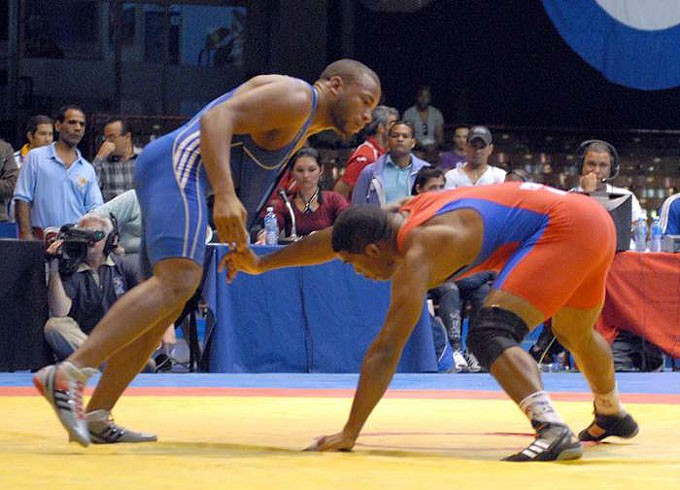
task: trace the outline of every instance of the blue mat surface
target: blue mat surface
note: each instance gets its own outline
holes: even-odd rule
[[[141,387],[207,387],[260,388],[324,389],[352,389],[356,387],[358,374],[219,374],[189,373],[187,374],[139,374],[130,386]],[[484,390],[501,391],[494,379],[489,374],[396,374],[389,388],[396,390]],[[617,373],[619,392],[630,393],[680,394],[680,372],[663,372],[659,373]],[[566,392],[590,392],[587,383],[579,373],[543,373],[543,379],[547,391]],[[31,374],[27,372],[0,373],[0,387],[11,387],[32,386]]]

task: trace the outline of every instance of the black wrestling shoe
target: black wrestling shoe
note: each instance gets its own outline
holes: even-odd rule
[[[579,459],[582,455],[582,448],[580,443],[574,434],[566,425],[546,422],[540,423],[533,421],[532,424],[536,429],[536,439],[528,446],[521,451],[503,459],[503,461],[518,462],[545,461],[557,461]]]
[[[639,431],[639,427],[637,423],[630,414],[626,414],[622,417],[618,415],[604,415],[596,413],[594,421],[585,429],[578,434],[581,441],[594,442],[598,442],[608,437],[613,436],[629,439],[634,437]]]

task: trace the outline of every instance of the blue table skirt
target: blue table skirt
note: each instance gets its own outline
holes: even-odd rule
[[[359,372],[365,351],[382,326],[389,304],[390,284],[370,281],[356,274],[352,267],[337,260],[320,266],[287,268],[256,276],[240,273],[232,284],[226,284],[226,273],[217,273],[220,258],[227,252],[227,246],[209,245],[207,252],[211,257],[202,294],[214,314],[216,323],[210,349],[210,371],[235,373],[292,372],[321,372],[332,373]],[[405,349],[398,368],[398,372],[436,372],[437,366],[430,323],[425,305],[420,319]],[[257,253],[268,253],[276,247],[253,247]]]

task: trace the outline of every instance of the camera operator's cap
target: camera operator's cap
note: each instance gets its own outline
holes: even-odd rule
[[[476,140],[481,140],[486,147],[492,143],[492,136],[490,131],[487,127],[481,126],[474,126],[470,128],[467,138],[467,142],[472,143]]]

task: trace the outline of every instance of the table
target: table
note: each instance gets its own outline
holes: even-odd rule
[[[390,290],[389,284],[370,281],[356,274],[352,267],[337,260],[319,266],[286,268],[255,276],[240,273],[232,284],[227,285],[225,273],[217,273],[217,265],[228,249],[221,245],[209,245],[207,251],[209,255],[202,295],[215,316],[215,324],[209,346],[209,368],[211,372],[336,372],[359,372],[365,351],[383,324],[389,303]],[[398,372],[437,372],[431,327],[425,306],[422,315],[405,349],[398,368]],[[257,254],[270,252],[274,247],[253,247]]]
[[[662,253],[644,253],[628,251],[616,255],[607,279],[605,305],[595,328],[611,343],[620,330],[626,330],[644,338],[661,348],[673,357],[680,358],[680,254]]]

